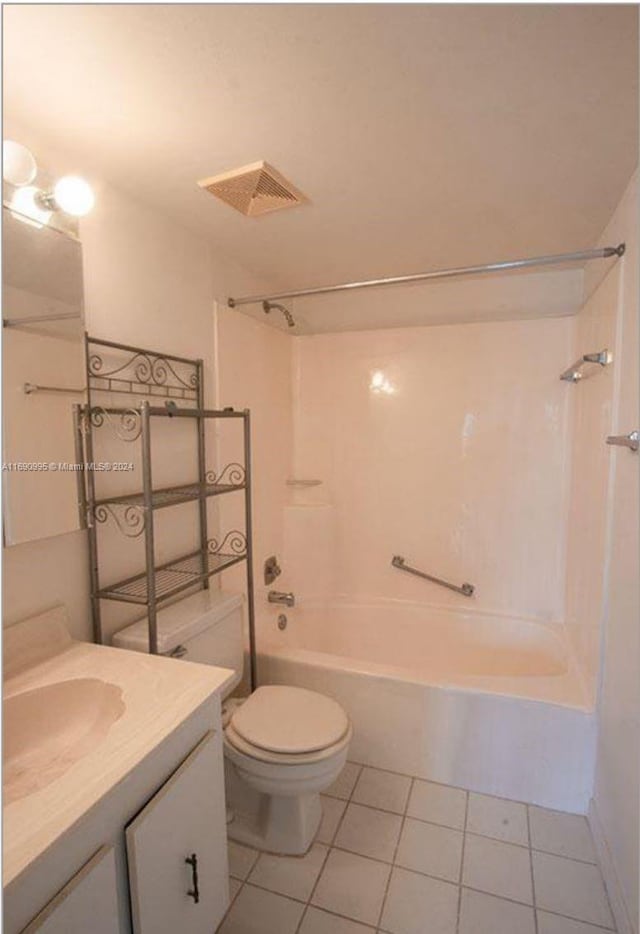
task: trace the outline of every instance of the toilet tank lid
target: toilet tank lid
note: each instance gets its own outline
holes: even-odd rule
[[[160,610],[157,615],[158,635],[158,651],[162,654],[169,653],[180,644],[194,638],[205,630],[221,622],[235,610],[242,605],[244,598],[243,594],[219,590],[203,590]],[[114,646],[132,650],[148,652],[148,622],[145,618],[117,632],[111,640]]]

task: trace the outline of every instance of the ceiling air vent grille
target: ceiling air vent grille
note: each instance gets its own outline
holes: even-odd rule
[[[293,207],[308,202],[307,198],[280,173],[266,162],[262,161],[206,179],[200,180],[198,185],[246,216],[259,216],[270,212]]]

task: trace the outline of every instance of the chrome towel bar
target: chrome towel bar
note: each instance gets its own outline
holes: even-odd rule
[[[607,436],[606,443],[609,445],[614,445],[627,447],[632,452],[638,452],[640,445],[640,434],[637,429],[626,435],[612,436]]]
[[[26,394],[30,394],[42,392],[51,393],[76,394],[84,393],[85,388],[60,387],[43,385],[27,382],[23,384],[23,392]]]
[[[402,556],[394,555],[391,562],[393,567],[425,579],[468,597],[470,597],[474,594],[475,588],[472,584],[465,582],[460,586],[455,585],[437,577],[428,574],[405,564],[405,560]]]

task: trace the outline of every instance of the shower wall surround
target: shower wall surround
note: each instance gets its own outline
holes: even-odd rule
[[[295,424],[294,475],[322,479],[323,485],[309,490],[308,501],[333,503],[333,539],[334,569],[336,592],[360,598],[390,598],[472,609],[547,622],[564,621],[565,564],[568,499],[571,388],[558,377],[573,357],[573,319],[561,318],[356,332],[299,338],[295,347]],[[389,565],[393,554],[403,555],[410,564],[459,584],[470,580],[477,589],[469,600],[423,580],[398,572]],[[306,555],[300,554],[305,539],[291,534],[296,543],[295,563],[319,564],[313,536]],[[309,524],[302,505],[298,522]]]
[[[566,619],[568,636],[580,666],[591,703],[595,703],[600,660],[607,558],[608,505],[612,451],[603,441],[613,432],[613,415],[615,384],[618,371],[617,351],[622,265],[615,263],[574,320],[574,359],[587,352],[609,348],[614,356],[614,364],[608,367],[585,370],[585,378],[575,385],[569,385],[572,410],[572,465],[570,483],[571,496],[568,523],[567,598]]]

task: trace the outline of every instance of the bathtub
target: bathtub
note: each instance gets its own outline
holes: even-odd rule
[[[354,736],[350,756],[354,761],[439,782],[568,811],[585,814],[592,788],[595,740],[595,720],[576,665],[567,648],[563,628],[534,621],[397,602],[361,602],[338,600],[323,603],[302,600],[296,608],[286,611],[287,629],[277,628],[278,612],[266,612],[259,622],[259,674],[261,683],[295,684],[324,692],[341,702],[353,720]]]

